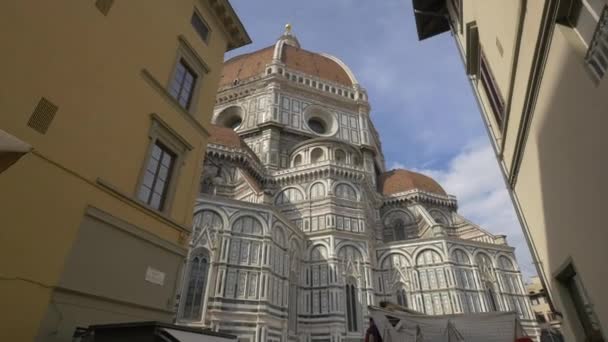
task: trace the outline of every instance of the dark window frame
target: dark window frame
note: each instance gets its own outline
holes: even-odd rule
[[[169,89],[169,92],[174,99],[185,109],[190,109],[196,88],[199,77],[198,73],[194,70],[184,58],[180,58],[177,64],[172,77]],[[181,100],[183,93],[186,88],[188,88],[188,92],[186,102],[182,104]],[[185,86],[187,75],[189,75],[193,78],[189,87]],[[177,80],[179,73],[180,67],[182,67],[184,71],[184,75],[181,80]],[[177,81],[179,88],[175,90],[175,84]]]
[[[567,296],[572,304],[574,309],[573,316],[579,324],[585,336],[585,341],[592,342],[603,342],[605,341],[595,313],[593,310],[593,304],[591,304],[579,274],[573,264],[569,263],[555,278],[566,292]],[[597,322],[598,328],[594,327],[593,319]],[[586,301],[588,304],[584,305]]]
[[[174,173],[178,154],[158,139],[153,142],[144,170],[144,180],[146,172],[150,171],[153,175],[152,184],[148,187],[143,179],[139,187],[138,198],[149,206],[157,210],[162,211],[166,210],[167,199],[169,196],[170,188],[172,185],[172,180]],[[162,161],[165,155],[167,155],[171,158],[167,167],[167,174],[164,180],[164,185],[160,193],[156,193],[154,189],[155,189],[160,177],[160,173],[162,165]],[[153,155],[155,147],[159,148],[161,152],[154,170],[149,169],[153,161]],[[154,194],[158,194],[160,198],[158,206],[153,205],[152,201]],[[142,193],[144,187],[148,188],[149,192],[145,199]]]
[[[480,45],[479,79],[486,94],[486,98],[487,98],[495,120],[501,132],[505,124],[505,106],[504,99],[501,93],[488,62],[483,51],[483,47]]]
[[[193,28],[197,33],[201,39],[205,44],[208,44],[211,31],[210,27],[203,18],[203,16],[196,10],[194,10],[191,18],[190,22]]]

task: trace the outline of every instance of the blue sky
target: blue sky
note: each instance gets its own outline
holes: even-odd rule
[[[399,167],[421,171],[435,178],[448,192],[457,196],[459,201],[459,212],[491,232],[506,234],[511,245],[515,247],[520,266],[527,277],[535,273],[529,253],[502,179],[453,38],[447,33],[422,42],[418,42],[410,0],[386,0],[374,1],[352,0],[231,0],[232,4],[253,40],[252,44],[228,53],[226,58],[272,45],[281,34],[286,23],[291,23],[295,34],[304,49],[332,54],[344,61],[355,74],[362,86],[367,89],[372,109],[372,119],[380,134],[388,169]]]

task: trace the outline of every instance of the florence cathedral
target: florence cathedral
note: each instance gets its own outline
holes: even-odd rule
[[[361,341],[367,325],[367,307],[388,301],[428,315],[443,315],[497,311],[516,311],[528,334],[536,336],[537,328],[514,253],[504,236],[492,234],[458,214],[458,201],[429,176],[403,169],[386,170],[379,136],[373,125],[366,91],[349,68],[336,56],[304,50],[287,25],[286,30],[274,44],[260,50],[234,57],[225,62],[214,112],[194,217],[189,255],[184,268],[177,320],[179,324],[202,327],[237,335],[240,342],[295,341],[318,342]]]

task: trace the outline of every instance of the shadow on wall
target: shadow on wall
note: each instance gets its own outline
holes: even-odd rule
[[[604,285],[608,280],[607,272],[598,272],[598,262],[608,262],[608,251],[606,244],[608,237],[604,215],[608,185],[606,178],[608,167],[606,129],[608,125],[608,80],[606,76],[597,87],[583,64],[583,57],[567,44],[574,44],[565,37],[563,27],[557,25],[551,46],[552,52],[547,62],[540,92],[527,143],[529,151],[524,151],[524,158],[520,172],[520,179],[524,177],[524,168],[534,171],[533,161],[526,161],[526,153],[537,153],[539,172],[539,184],[529,184],[534,190],[538,185],[541,193],[534,196],[540,196],[542,214],[545,221],[545,232],[533,233],[543,227],[530,227],[543,259],[542,249],[546,248],[545,258],[541,261],[552,285],[556,309],[564,314],[564,321],[570,324],[580,341],[583,332],[582,327],[576,318],[574,305],[565,287],[556,280],[556,276],[571,261],[583,282],[597,315],[604,324],[608,323],[608,298],[604,291]],[[532,195],[521,192],[532,189],[519,190],[519,199]],[[538,241],[543,234],[547,242]],[[527,216],[534,214],[531,209]],[[535,113],[548,113],[542,116]]]

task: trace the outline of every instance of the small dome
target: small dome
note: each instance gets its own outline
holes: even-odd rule
[[[448,195],[443,188],[433,179],[425,175],[411,171],[402,169],[395,169],[382,174],[379,179],[379,183],[380,191],[385,195],[389,195],[401,192],[403,192],[415,189],[445,196]]]

